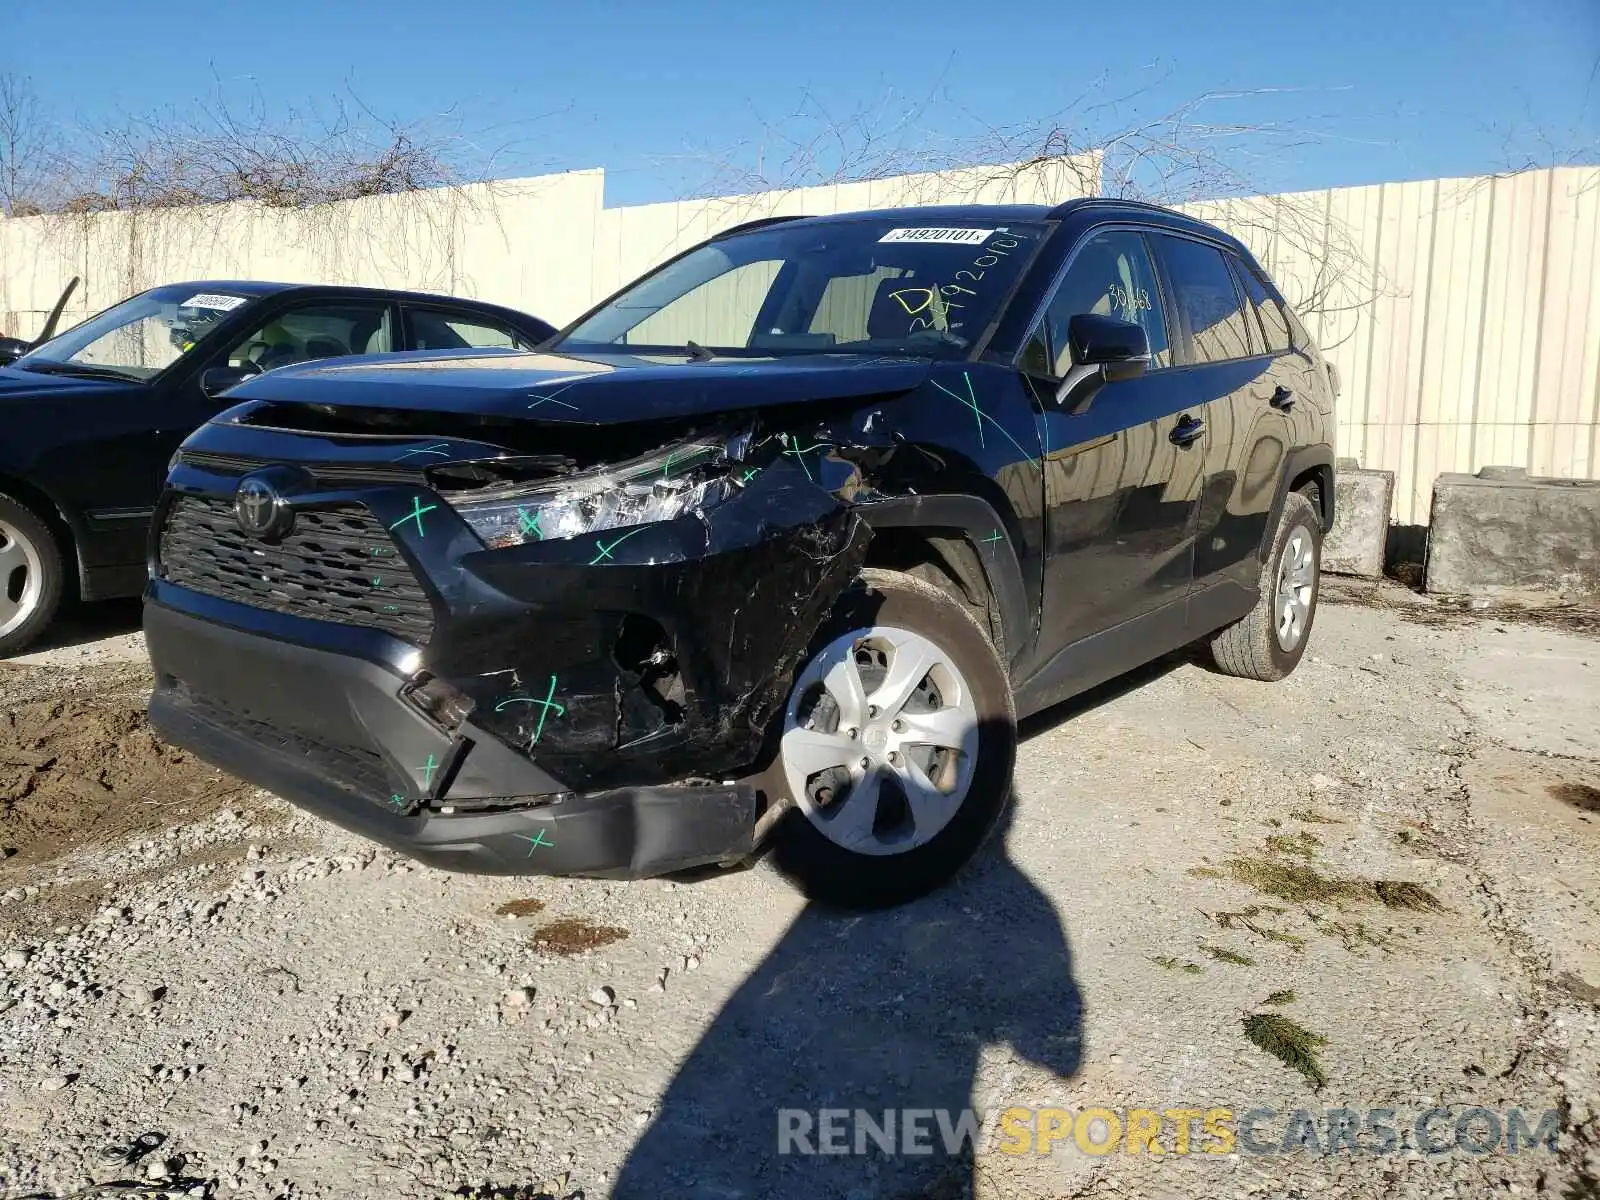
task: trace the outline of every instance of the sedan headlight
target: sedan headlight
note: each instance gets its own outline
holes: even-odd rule
[[[715,506],[737,491],[752,474],[740,467],[750,439],[744,435],[731,439],[685,443],[625,464],[456,504],[457,511],[490,549],[568,538],[583,534],[673,519],[686,513]]]

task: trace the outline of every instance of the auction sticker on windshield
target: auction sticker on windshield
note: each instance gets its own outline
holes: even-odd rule
[[[245,298],[241,297],[219,294],[207,294],[203,293],[194,296],[182,302],[181,307],[193,307],[222,310],[226,311],[231,310],[245,303]]]
[[[969,245],[981,245],[996,230],[986,229],[939,227],[894,228],[879,239],[879,243],[904,242]]]

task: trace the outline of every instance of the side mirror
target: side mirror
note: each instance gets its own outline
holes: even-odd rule
[[[261,373],[259,369],[228,366],[217,366],[205,370],[200,377],[200,389],[209,398],[216,398],[229,389],[249,378]]]
[[[1056,400],[1074,416],[1086,411],[1101,387],[1108,383],[1130,380],[1142,375],[1152,362],[1146,330],[1136,323],[1094,314],[1080,314],[1071,318],[1068,328],[1068,339],[1073,365],[1057,389]]]
[[[30,344],[18,338],[0,336],[0,365],[7,365],[29,352],[31,348]]]

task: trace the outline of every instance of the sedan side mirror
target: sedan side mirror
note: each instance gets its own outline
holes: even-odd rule
[[[1142,375],[1152,362],[1147,333],[1139,324],[1097,314],[1079,314],[1072,317],[1068,326],[1068,341],[1073,365],[1057,389],[1056,400],[1074,416],[1086,411],[1101,387],[1108,383],[1130,380]]]
[[[0,336],[0,365],[7,365],[30,351],[31,345],[21,339],[4,336]]]
[[[260,368],[254,368],[227,366],[217,366],[205,370],[200,377],[200,389],[209,398],[217,398],[224,392],[248,378],[261,373]]]

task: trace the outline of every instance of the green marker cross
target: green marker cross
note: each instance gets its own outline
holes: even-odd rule
[[[498,703],[493,710],[498,713],[515,704],[532,704],[541,706],[541,713],[537,727],[529,742],[529,750],[538,744],[545,723],[552,710],[559,716],[566,716],[566,710],[564,706],[552,700],[557,683],[557,677],[552,674],[546,697],[542,700],[531,697],[512,697]]]
[[[576,384],[570,383],[552,393],[547,394],[529,393],[534,402],[526,407],[532,409],[546,403],[551,403],[575,412],[580,411],[576,405],[556,399]]]
[[[984,423],[987,422],[1000,432],[1032,465],[1041,470],[1034,454],[1025,449],[1000,422],[983,410],[976,399],[974,387],[969,372],[963,372],[963,379],[966,385],[967,395],[963,396],[935,380],[932,385],[971,411],[974,415],[981,447],[985,447],[984,430]]]
[[[542,528],[542,510],[530,516],[526,508],[518,507],[517,512],[520,530],[525,535],[531,533],[536,535],[541,542],[545,536]]]
[[[599,551],[588,565],[593,566],[612,558],[612,551],[629,538],[643,531],[645,527],[641,526],[631,530],[608,544],[597,540],[596,545]]]
[[[390,532],[394,532],[401,526],[409,522],[415,522],[419,538],[426,536],[422,519],[425,514],[438,508],[437,504],[429,505],[424,507],[420,498],[414,498],[412,512],[389,527]]]
[[[809,482],[815,482],[804,456],[814,451],[829,449],[829,443],[819,442],[803,449],[792,447],[784,451],[785,455],[797,457]]]
[[[555,848],[555,844],[545,839],[545,831],[541,829],[535,837],[523,834],[514,834],[513,836],[529,842],[530,846],[528,857],[532,857],[535,851],[540,847]]]

